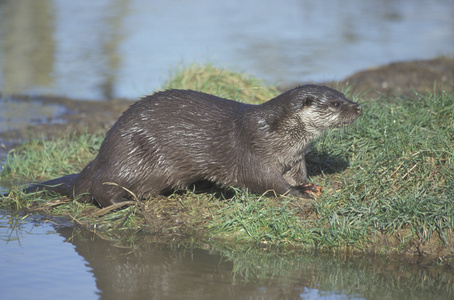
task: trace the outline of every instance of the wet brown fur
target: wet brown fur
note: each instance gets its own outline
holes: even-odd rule
[[[234,187],[260,194],[272,189],[279,194],[289,193],[301,196],[301,189],[297,188],[307,180],[305,156],[312,140],[326,129],[347,126],[361,114],[361,106],[348,100],[342,93],[327,87],[315,85],[304,85],[286,92],[260,105],[250,105],[191,90],[170,90],[153,94],[132,105],[119,119],[108,132],[95,159],[88,164],[80,173],[62,177],[30,187],[28,191],[39,189],[57,192],[84,202],[93,202],[103,207],[132,198],[130,192],[141,198],[166,193],[187,187],[197,181],[208,180],[222,187]],[[54,188],[46,186],[56,184]]]

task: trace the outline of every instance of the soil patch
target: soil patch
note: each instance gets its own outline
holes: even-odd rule
[[[454,58],[441,57],[430,60],[421,60],[405,62],[398,62],[362,71],[348,77],[340,83],[340,86],[351,85],[355,88],[355,93],[365,93],[364,98],[372,98],[377,96],[377,94],[386,95],[394,95],[392,96],[402,95],[410,97],[416,92],[421,93],[438,91],[443,90],[450,92],[454,91]]]

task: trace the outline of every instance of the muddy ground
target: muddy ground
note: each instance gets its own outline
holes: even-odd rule
[[[338,83],[326,83],[326,85],[342,87],[347,84],[355,86],[355,94],[362,94],[362,101],[375,100],[387,95],[402,95],[411,97],[415,92],[423,92],[428,91],[433,92],[435,82],[437,90],[443,89],[450,92],[454,91],[454,58],[442,58],[404,62],[399,62],[362,71],[355,74]],[[14,101],[21,102],[37,101],[47,105],[56,104],[66,106],[66,112],[62,115],[56,117],[60,118],[63,124],[57,124],[49,125],[50,121],[18,128],[14,128],[14,123],[7,132],[0,132],[0,142],[3,142],[3,152],[14,146],[7,141],[13,141],[17,142],[44,135],[48,138],[62,136],[74,131],[87,131],[91,133],[105,132],[111,127],[125,109],[126,110],[135,100],[121,99],[113,99],[109,101],[91,101],[53,97],[14,96]],[[293,88],[295,84],[280,87],[281,91]]]

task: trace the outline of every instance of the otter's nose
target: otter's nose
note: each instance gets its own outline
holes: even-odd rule
[[[361,114],[362,112],[362,107],[358,104],[356,104],[356,110],[358,114]]]

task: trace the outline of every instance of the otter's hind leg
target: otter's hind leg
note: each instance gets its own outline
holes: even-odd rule
[[[130,200],[133,196],[129,193],[127,188],[118,183],[114,182],[107,181],[101,182],[98,181],[93,183],[92,191],[91,195],[94,202],[95,202],[102,207],[106,207],[117,203]]]
[[[99,167],[96,158],[86,166],[79,175],[75,183],[75,199],[80,202],[91,203],[97,204],[102,207],[106,207],[119,202],[128,200],[128,193],[123,187],[122,183],[110,178],[115,172],[108,170],[104,167]]]

